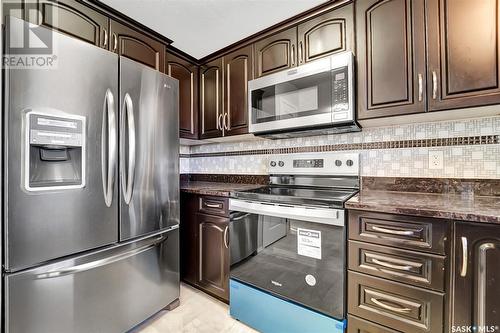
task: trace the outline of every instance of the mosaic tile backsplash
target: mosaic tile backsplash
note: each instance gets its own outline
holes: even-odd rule
[[[180,152],[181,156],[180,163],[181,173],[234,174],[266,174],[268,157],[272,154],[314,151],[330,151],[359,152],[361,156],[361,176],[390,177],[455,178],[500,178],[500,116],[460,120],[401,125],[372,128],[365,128],[360,132],[289,139],[272,140],[260,139],[249,141],[216,143],[193,146],[181,146]],[[443,151],[444,165],[443,169],[429,169],[429,153],[430,149]]]

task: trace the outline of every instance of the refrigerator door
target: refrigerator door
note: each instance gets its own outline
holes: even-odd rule
[[[161,230],[179,224],[179,172],[178,103],[178,81],[170,77],[124,57],[120,57],[120,180],[121,184],[120,195],[120,240],[125,240]]]
[[[116,107],[118,103],[118,55],[53,31],[57,67],[52,69],[6,69],[6,111],[4,115],[6,130],[4,145],[4,192],[6,199],[4,215],[4,239],[6,246],[6,270],[14,271],[60,257],[116,242],[118,237],[117,147],[118,117]],[[9,26],[8,36],[21,36],[25,22],[12,18],[16,23]],[[67,139],[55,145],[55,137]]]
[[[6,333],[42,332],[61,333],[86,333],[90,332],[119,333],[125,332],[154,314],[179,297],[179,229],[175,229],[157,234],[141,240],[72,259],[6,276],[5,284],[6,296]]]

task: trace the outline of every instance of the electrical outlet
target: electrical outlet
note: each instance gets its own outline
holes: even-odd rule
[[[429,164],[429,169],[443,169],[444,167],[444,154],[442,150],[431,150],[430,149],[428,158]]]

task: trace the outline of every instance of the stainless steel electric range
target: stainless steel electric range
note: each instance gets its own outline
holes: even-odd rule
[[[359,155],[350,153],[309,153],[272,156],[269,160],[268,170],[270,177],[270,186],[232,193],[230,200],[230,224],[229,231],[231,264],[230,279],[230,311],[232,316],[263,332],[281,331],[292,332],[324,332],[343,332],[345,324],[346,218],[344,203],[359,191]]]

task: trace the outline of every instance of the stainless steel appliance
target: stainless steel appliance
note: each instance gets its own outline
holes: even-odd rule
[[[354,61],[352,52],[343,52],[302,65],[296,68],[280,72],[250,81],[248,85],[250,99],[249,104],[249,132],[257,135],[275,138],[312,135],[326,133],[336,133],[361,130],[355,120],[354,95]]]
[[[3,225],[4,260],[3,265],[3,293],[4,330],[9,333],[34,332],[125,332],[179,298],[179,262],[178,241],[179,205],[178,170],[178,81],[113,53],[55,32],[53,36],[58,66],[52,70],[6,68],[5,73],[5,95],[3,163],[4,176]],[[10,38],[23,36],[25,22],[11,17],[6,36]]]
[[[277,316],[267,316],[272,325],[259,320],[258,311],[288,313],[278,305],[266,307],[265,303],[257,307],[251,301],[259,298],[261,292],[273,295],[285,305],[287,301],[300,305],[305,311],[295,310],[297,318],[311,309],[336,320],[341,327],[345,317],[345,293],[346,221],[344,202],[357,193],[359,186],[359,154],[310,153],[272,156],[269,162],[270,186],[233,193],[229,203],[230,212],[230,243],[231,315],[262,331],[271,326],[285,328],[290,319]],[[293,332],[299,326],[306,331],[312,329],[295,322]],[[255,295],[250,297],[241,289],[254,290]],[[301,322],[309,322],[306,317]],[[332,325],[326,320],[324,325]]]

